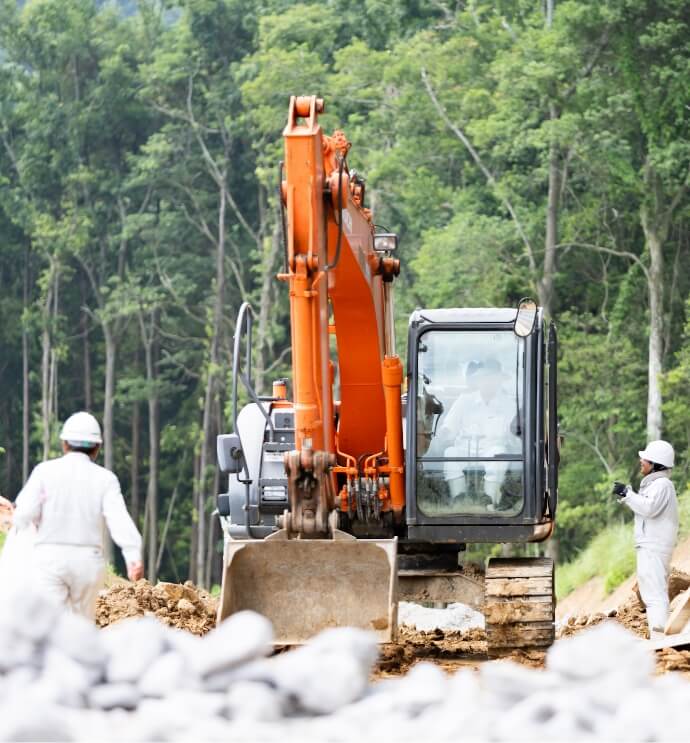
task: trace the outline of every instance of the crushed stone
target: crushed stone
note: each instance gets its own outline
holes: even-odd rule
[[[398,607],[398,625],[407,626],[420,631],[427,631],[437,629],[456,631],[460,632],[476,628],[484,628],[485,622],[483,614],[462,603],[451,603],[445,608],[430,608],[415,603],[400,601]]]
[[[271,657],[273,633],[269,620],[250,611],[236,614],[202,637],[174,629],[150,616],[126,618],[100,631],[84,619],[57,610],[41,597],[21,595],[0,605],[0,740],[113,741],[130,740],[287,741],[420,740],[451,741],[578,740],[674,741],[690,739],[690,717],[686,714],[690,683],[681,673],[655,676],[655,655],[646,644],[615,621],[602,622],[552,645],[540,670],[506,659],[450,674],[420,657],[404,675],[370,681],[377,652],[376,634],[352,628],[327,629],[296,650]],[[462,633],[437,629],[408,636],[408,645],[451,649],[461,643],[482,642],[483,629],[475,628]],[[684,666],[685,656],[666,652],[667,663]]]

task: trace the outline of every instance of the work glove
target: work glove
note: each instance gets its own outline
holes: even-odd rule
[[[627,485],[619,482],[614,482],[612,492],[618,499],[626,497],[628,487]]]
[[[133,582],[140,580],[143,576],[144,572],[144,566],[142,561],[138,561],[136,562],[128,563],[127,568],[128,579]]]

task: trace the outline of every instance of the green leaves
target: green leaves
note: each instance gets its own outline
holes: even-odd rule
[[[194,481],[206,380],[214,377],[213,427],[226,426],[234,315],[243,298],[265,307],[257,357],[267,378],[289,372],[287,292],[270,279],[281,261],[276,212],[277,169],[290,94],[318,94],[325,98],[324,130],[343,129],[353,145],[348,164],[367,178],[367,200],[377,223],[401,234],[402,275],[397,282],[397,324],[402,331],[414,306],[510,306],[520,297],[538,291],[551,270],[561,342],[561,422],[567,443],[563,453],[559,531],[563,555],[571,556],[614,515],[603,492],[612,475],[630,478],[645,431],[649,254],[641,221],[642,209],[664,227],[665,397],[666,433],[679,451],[678,481],[687,479],[690,460],[690,341],[687,264],[690,71],[687,10],[683,1],[616,0],[603,4],[561,0],[549,24],[540,5],[530,2],[441,3],[424,0],[334,0],[329,3],[287,0],[184,0],[178,4],[145,2],[129,17],[93,0],[36,0],[20,5],[0,2],[0,272],[3,317],[0,433],[16,463],[20,446],[21,330],[27,327],[31,400],[36,412],[44,390],[42,344],[46,337],[54,356],[57,414],[84,404],[86,367],[93,377],[92,407],[103,404],[105,328],[118,336],[115,430],[122,436],[130,431],[132,406],[157,395],[161,402],[161,493],[164,501],[178,482]],[[178,545],[166,570],[188,561],[190,510],[181,509],[172,526]],[[155,381],[145,381],[142,323],[145,337],[159,344]],[[554,266],[547,265],[547,210],[555,210]],[[216,308],[218,246],[223,239],[223,304]],[[115,466],[128,472],[128,445],[119,440]]]

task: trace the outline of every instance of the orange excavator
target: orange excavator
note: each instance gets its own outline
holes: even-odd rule
[[[277,277],[289,285],[293,396],[288,400],[288,380],[276,380],[271,396],[259,396],[253,388],[251,372],[251,308],[243,304],[236,324],[233,366],[233,432],[217,437],[218,466],[228,477],[228,490],[217,498],[225,538],[223,581],[218,619],[242,609],[254,609],[273,620],[278,643],[298,643],[330,625],[371,628],[383,642],[395,638],[398,599],[440,602],[464,601],[485,610],[490,649],[496,654],[510,648],[549,645],[554,637],[553,563],[548,558],[490,559],[483,585],[463,570],[461,556],[468,543],[541,542],[552,533],[557,503],[556,336],[553,324],[546,332],[541,310],[528,299],[517,308],[419,309],[411,315],[408,332],[406,389],[403,393],[404,367],[395,347],[393,285],[400,271],[397,235],[377,226],[365,204],[365,181],[346,164],[350,145],[342,131],[327,137],[318,123],[324,100],[314,97],[292,97],[284,133],[285,161],[281,166],[280,195],[286,266]],[[250,402],[238,411],[239,385]]]

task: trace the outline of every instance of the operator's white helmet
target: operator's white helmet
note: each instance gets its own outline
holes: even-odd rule
[[[644,450],[638,452],[640,458],[650,462],[662,465],[669,468],[674,467],[674,450],[671,444],[663,440],[649,442]]]
[[[100,425],[94,416],[87,412],[81,411],[72,415],[65,421],[60,434],[60,439],[73,446],[83,446],[88,447],[103,443]]]

